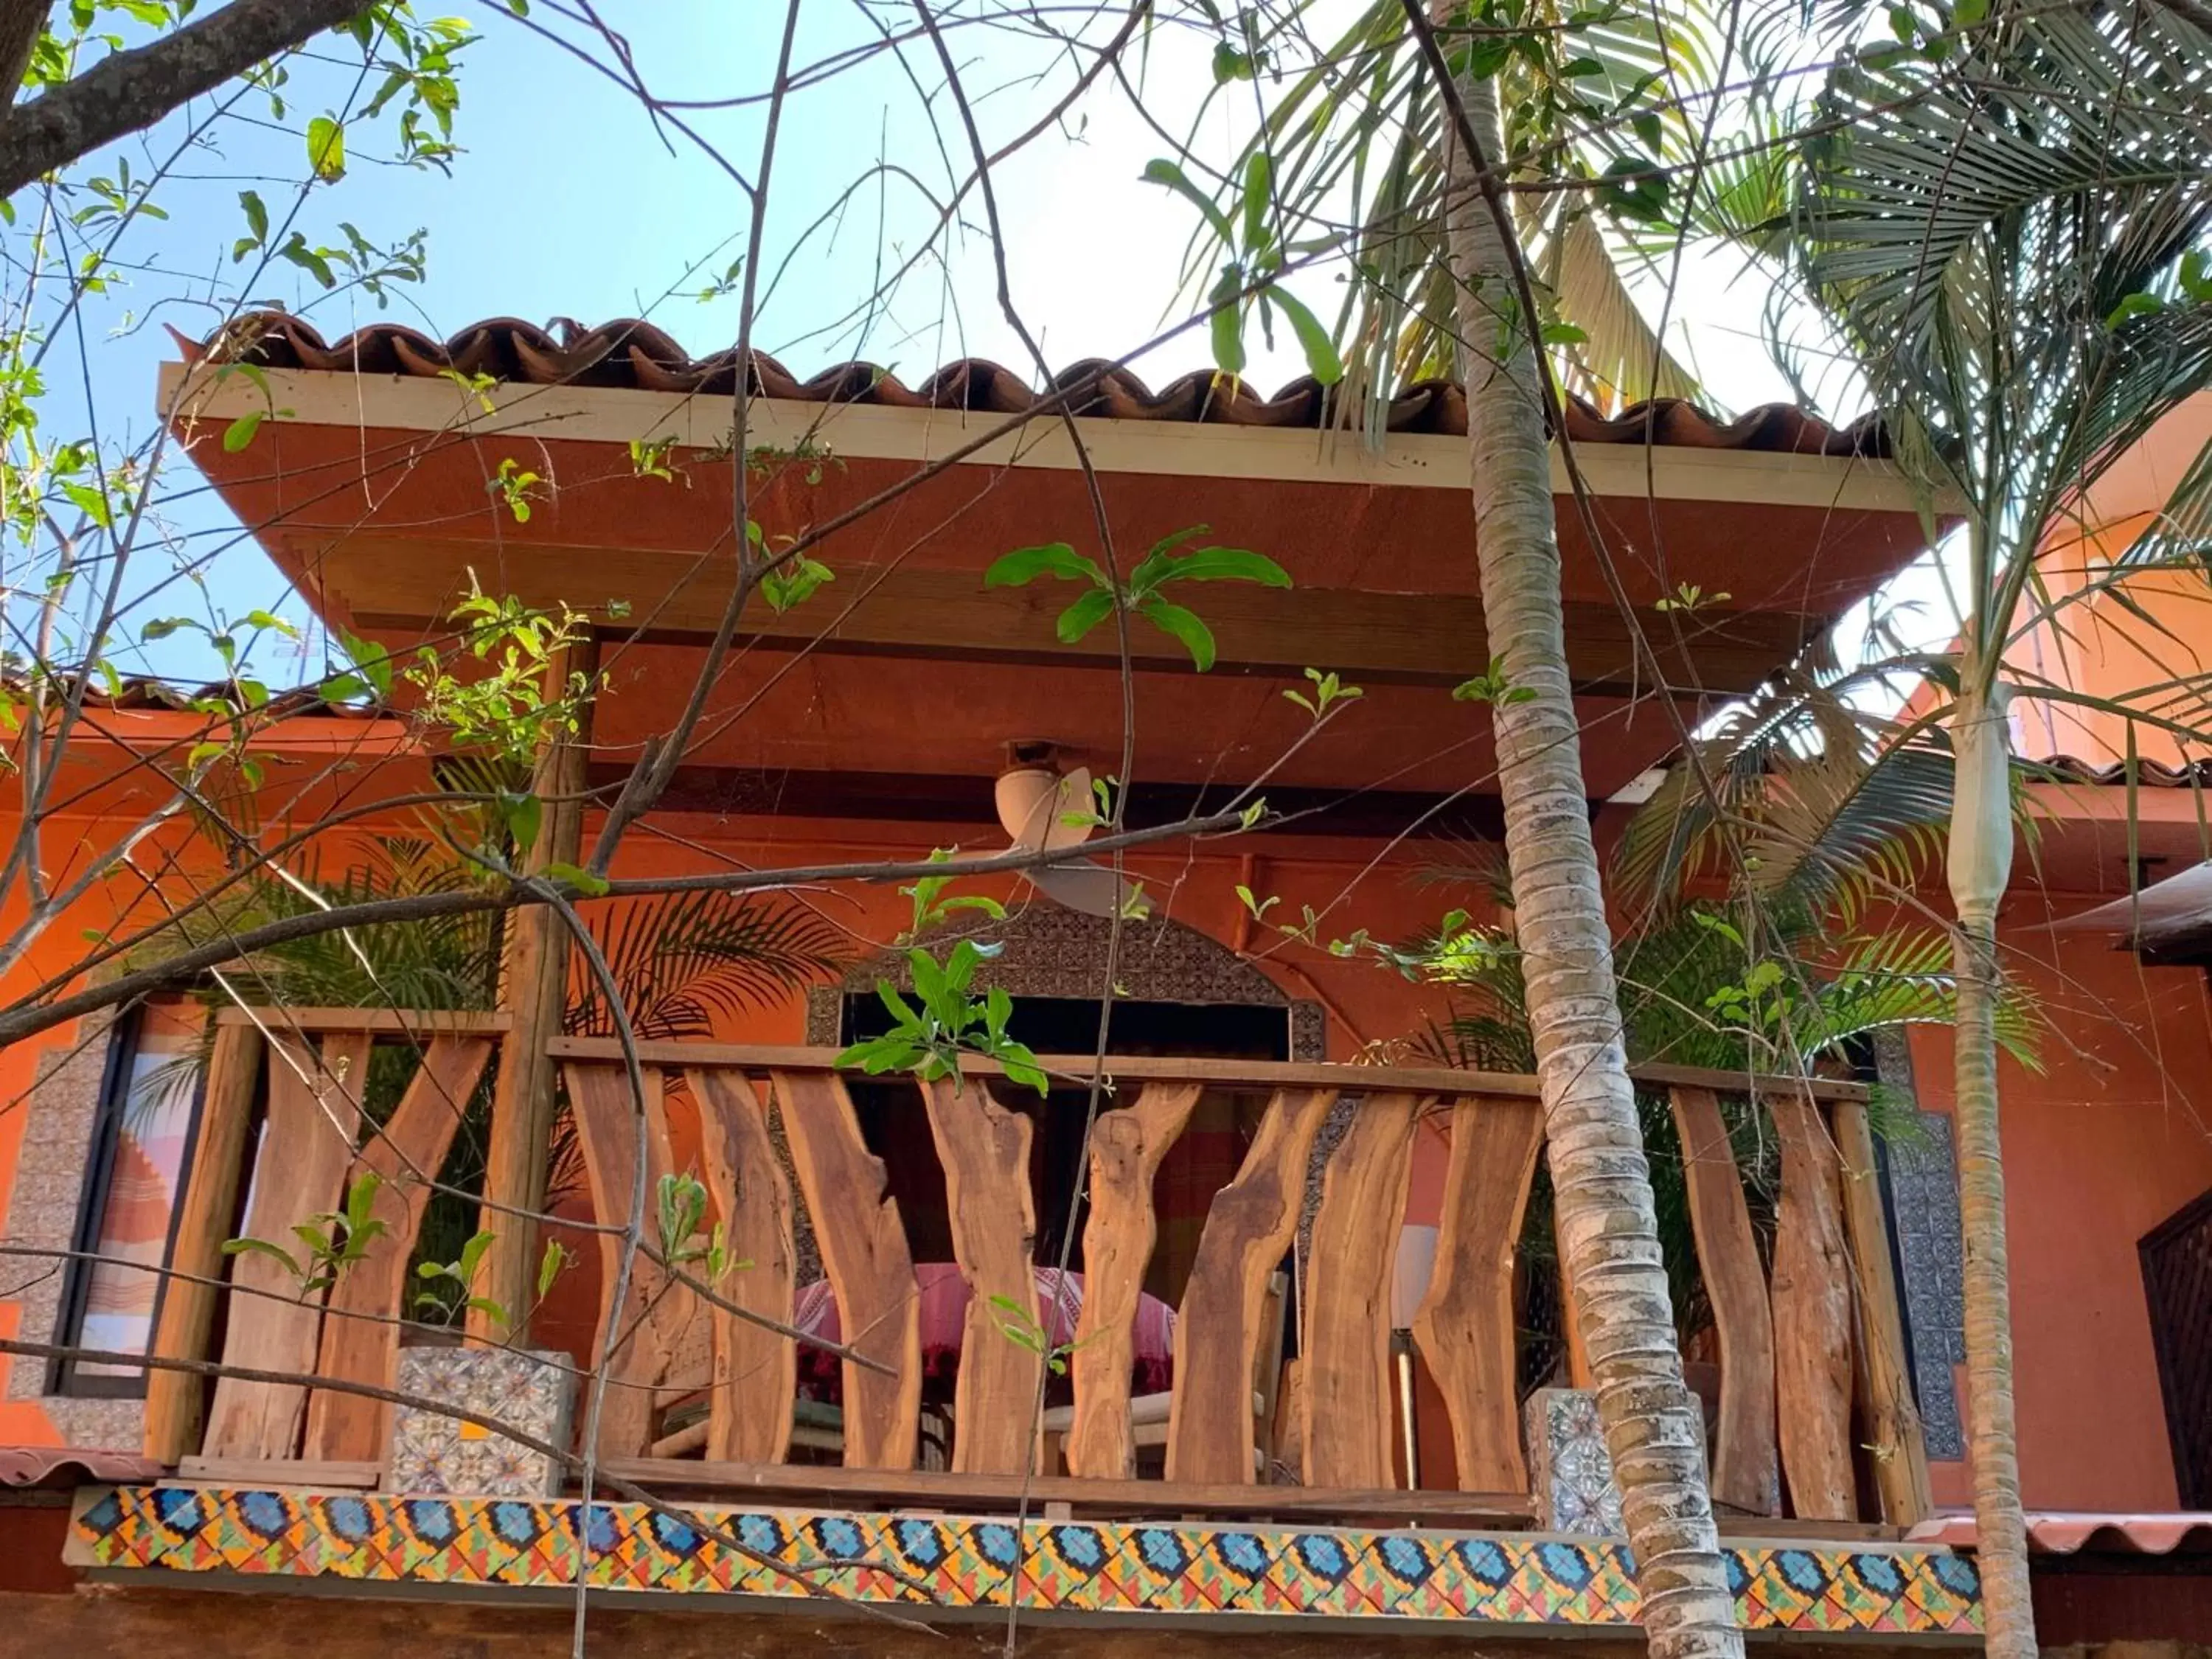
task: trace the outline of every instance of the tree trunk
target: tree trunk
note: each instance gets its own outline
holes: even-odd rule
[[[1963,692],[1953,724],[1957,775],[1948,873],[1960,924],[1955,940],[1954,1107],[1964,1252],[1963,1297],[1978,1557],[1990,1659],[2033,1659],[2037,1655],[2015,1434],[2003,1179],[2000,1143],[1995,1022],[1999,979],[1996,951],[1996,921],[2013,854],[2005,688],[1984,696]],[[1976,684],[1975,665],[1969,659],[1961,676],[1967,688]]]
[[[1560,570],[1537,360],[1512,291],[1510,252],[1462,146],[1452,144],[1447,214],[1466,373],[1477,550],[1486,628],[1511,690],[1493,708],[1510,871],[1567,1276],[1595,1375],[1599,1409],[1622,1499],[1651,1652],[1663,1659],[1735,1659],[1742,1653],[1709,1497],[1701,1413],[1684,1384],[1635,1100],[1626,1069],[1606,908],[1590,828],[1565,650]],[[1462,94],[1474,137],[1495,158],[1503,153],[1495,83],[1462,78]]]

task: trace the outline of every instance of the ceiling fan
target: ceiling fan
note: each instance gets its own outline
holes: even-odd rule
[[[1055,746],[1048,743],[1024,741],[1007,744],[1009,765],[995,781],[994,796],[997,815],[1012,843],[1012,850],[1055,850],[1079,846],[1091,836],[1097,823],[1092,778],[1087,769],[1078,767],[1062,774],[1054,764]],[[1152,908],[1139,885],[1119,877],[1107,866],[1088,860],[1024,871],[1023,878],[1044,895],[1068,908],[1093,916],[1143,918]]]

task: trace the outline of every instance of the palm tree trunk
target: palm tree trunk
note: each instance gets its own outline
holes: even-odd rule
[[[2037,1655],[2015,1434],[2003,1177],[2000,1141],[1995,1017],[1998,991],[1995,923],[2013,856],[2005,689],[1977,694],[1975,665],[1970,659],[1962,671],[1963,691],[1953,724],[1957,781],[1950,836],[1948,877],[1960,924],[1955,939],[1954,1106],[1964,1253],[1963,1299],[1978,1559],[1990,1659],[2033,1659]]]
[[[1537,361],[1513,296],[1510,248],[1479,191],[1470,158],[1454,143],[1447,212],[1466,372],[1477,550],[1486,630],[1511,688],[1493,707],[1509,863],[1563,1249],[1635,1559],[1650,1649],[1660,1659],[1738,1659],[1742,1652],[1708,1493],[1702,1416],[1684,1383],[1632,1087],[1627,1075],[1607,920],[1589,823],[1565,649],[1560,568]],[[1462,78],[1462,96],[1474,137],[1493,157],[1502,153],[1495,83]]]

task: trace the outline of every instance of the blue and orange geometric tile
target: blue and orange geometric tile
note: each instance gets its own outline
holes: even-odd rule
[[[536,1499],[122,1486],[88,1489],[79,1498],[67,1556],[76,1565],[161,1574],[204,1573],[456,1588],[570,1587],[582,1573],[599,1590],[672,1595],[726,1595],[963,1610],[1004,1607],[1012,1593],[1025,1612],[1147,1618],[1212,1614],[1403,1621],[1446,1629],[1508,1626],[1633,1627],[1639,1614],[1632,1559],[1619,1541],[1501,1534],[1030,1521],[688,1506],[675,1511],[638,1504]],[[1857,1548],[1736,1545],[1723,1551],[1741,1625],[1749,1632],[1956,1638],[1981,1634],[1979,1585],[1972,1559],[1935,1547]]]

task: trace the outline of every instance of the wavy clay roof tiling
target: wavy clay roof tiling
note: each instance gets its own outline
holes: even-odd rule
[[[242,317],[191,351],[208,359],[250,362],[263,368],[434,378],[451,370],[502,381],[732,396],[737,386],[734,349],[696,358],[663,330],[641,320],[615,320],[588,328],[563,319],[545,328],[510,318],[489,319],[464,327],[443,343],[402,324],[375,324],[331,342],[304,319],[263,311]],[[1677,398],[1638,403],[1611,416],[1576,398],[1565,411],[1569,438],[1579,444],[1626,444],[1835,456],[1882,456],[1887,449],[1878,423],[1869,417],[1838,428],[1789,405],[1765,405],[1729,420]],[[1052,390],[1083,386],[1068,404],[1076,415],[1139,421],[1313,429],[1323,423],[1329,392],[1310,376],[1294,380],[1269,398],[1204,371],[1181,375],[1155,393],[1133,371],[1094,359],[1073,363],[1055,374]],[[915,386],[865,362],[842,362],[802,380],[769,356],[752,355],[754,394],[800,402],[957,410],[1014,416],[1036,407],[1042,396],[1025,377],[988,360],[968,358],[943,366]],[[1468,430],[1464,388],[1434,379],[1410,385],[1391,402],[1387,423],[1391,433],[1461,434]]]

